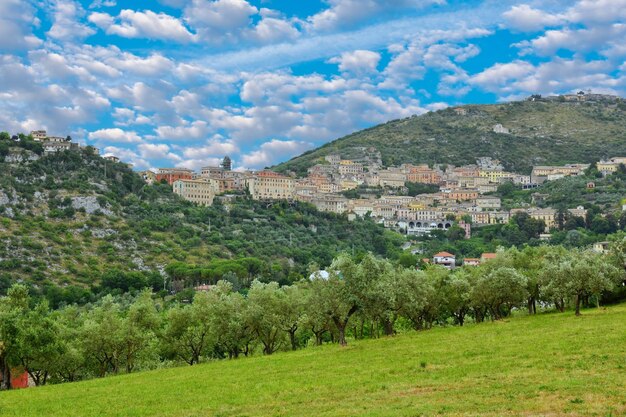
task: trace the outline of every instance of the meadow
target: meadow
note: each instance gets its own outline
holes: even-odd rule
[[[382,339],[350,341],[347,347],[329,345],[292,352],[159,370],[66,384],[0,393],[0,417],[107,417],[294,416],[604,416],[626,416],[626,304],[604,308],[587,310],[578,318],[572,312],[523,315],[500,321],[406,333]]]

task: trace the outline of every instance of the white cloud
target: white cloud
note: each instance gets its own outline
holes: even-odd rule
[[[377,72],[377,67],[382,56],[376,52],[365,50],[355,50],[357,51],[346,52],[337,57],[333,58],[328,61],[330,63],[334,63],[339,65],[339,70],[343,72],[351,72],[358,75],[361,74],[368,74]]]
[[[125,131],[119,128],[105,128],[107,129],[102,129],[91,132],[88,135],[89,140],[94,141],[99,141],[119,143],[136,143],[141,142],[141,139],[137,133],[133,131]]]
[[[195,41],[196,35],[190,32],[179,19],[164,13],[158,13],[148,10],[143,12],[123,9],[116,18],[106,13],[93,12],[89,17],[88,20],[103,30],[108,34],[112,34],[127,38],[142,38],[172,41],[187,43]]]
[[[47,34],[51,38],[65,42],[78,42],[95,33],[93,29],[79,22],[85,13],[79,3],[71,0],[56,0],[54,3],[53,24]]]
[[[313,147],[313,145],[307,142],[291,141],[283,141],[274,139],[261,145],[258,150],[256,150],[242,156],[242,164],[247,168],[251,168],[258,169],[272,165],[278,162],[297,155]]]
[[[7,51],[15,51],[33,48],[39,46],[42,42],[39,38],[35,37],[32,32],[32,25],[36,23],[35,11],[30,3],[19,0],[4,0],[0,2],[0,52]]]
[[[326,0],[330,7],[310,17],[308,21],[312,30],[319,31],[326,31],[349,27],[359,23],[375,15],[401,10],[420,9],[436,4],[444,4],[445,0],[397,0],[393,1],[377,0]]]
[[[157,138],[163,140],[195,140],[205,138],[209,132],[209,128],[206,122],[197,120],[190,123],[185,123],[184,125],[176,126],[158,126],[155,130],[157,134]]]
[[[515,30],[526,31],[536,31],[547,27],[560,25],[564,23],[564,18],[561,16],[548,13],[538,9],[533,8],[526,4],[518,5],[514,6],[502,15],[507,21],[507,27]]]
[[[265,8],[259,9],[245,0],[192,0],[184,9],[185,21],[197,31],[199,38],[203,41],[211,44],[232,43],[243,40],[251,41],[255,43],[269,43],[293,39],[299,36],[300,32],[296,27],[298,19],[286,19],[278,12]]]

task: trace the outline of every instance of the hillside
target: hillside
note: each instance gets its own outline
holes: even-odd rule
[[[372,252],[393,257],[398,250],[400,237],[369,221],[349,222],[346,217],[320,213],[311,205],[280,202],[270,204],[254,202],[244,196],[212,207],[199,207],[179,199],[167,185],[146,185],[140,177],[124,164],[107,161],[87,149],[45,156],[33,145],[23,141],[20,147],[9,148],[0,158],[0,293],[4,294],[11,283],[23,280],[33,285],[33,293],[45,293],[54,305],[61,301],[85,303],[106,272],[114,275],[117,270],[122,278],[109,276],[109,281],[129,281],[122,275],[129,272],[137,273],[135,289],[147,284],[158,290],[164,286],[162,273],[168,265],[178,261],[203,266],[211,274],[191,278],[187,284],[213,282],[232,270],[242,282],[258,278],[288,283],[306,274],[309,262],[327,265],[339,251]],[[125,284],[116,289],[127,291],[130,284]],[[56,289],[59,285],[64,287],[62,294]]]
[[[427,415],[465,416],[543,415],[558,416],[617,416],[626,414],[626,376],[624,359],[626,355],[626,305],[585,311],[581,318],[568,314],[546,314],[464,327],[444,328],[375,340],[355,342],[345,348],[332,345],[272,356],[219,362],[190,367],[166,369],[97,380],[0,393],[0,415],[8,417],[16,416],[81,417],[88,415],[107,417],[145,416],[172,417],[209,415],[222,416],[356,416],[404,416]]]
[[[533,165],[560,164],[579,162],[592,162],[599,159],[626,153],[626,104],[622,99],[615,101],[568,102],[557,100],[523,101],[492,105],[472,105],[442,110],[400,120],[396,120],[349,135],[274,167],[281,172],[294,171],[303,175],[307,168],[321,161],[325,155],[338,154],[347,159],[371,158],[380,159],[385,166],[393,166],[405,163],[445,163],[459,165],[475,163],[478,157],[490,157],[500,160],[506,169],[522,173],[529,173]],[[499,123],[511,133],[495,133],[493,127]]]

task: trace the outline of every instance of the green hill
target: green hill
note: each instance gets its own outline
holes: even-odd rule
[[[532,165],[561,164],[579,162],[592,162],[601,158],[626,154],[626,104],[622,99],[581,102],[568,102],[557,100],[526,101],[492,105],[470,105],[457,108],[450,108],[405,119],[392,121],[341,138],[275,167],[279,172],[293,171],[304,175],[307,168],[321,161],[325,155],[340,154],[343,158],[352,159],[379,157],[371,148],[376,148],[384,165],[391,166],[407,163],[446,163],[458,165],[475,163],[478,157],[490,157],[500,160],[507,169],[522,173],[529,173]],[[495,133],[493,127],[498,124],[509,130],[509,134]]]
[[[309,262],[327,265],[339,251],[372,252],[394,258],[399,250],[401,237],[368,220],[349,222],[347,217],[321,213],[311,205],[280,202],[272,204],[256,202],[242,195],[233,202],[217,203],[212,207],[200,207],[182,200],[166,184],[146,185],[140,177],[124,164],[110,162],[93,153],[89,148],[43,156],[40,145],[24,139],[19,146],[0,142],[0,181],[0,295],[14,282],[25,281],[31,285],[31,293],[46,295],[55,307],[60,301],[86,303],[108,272],[108,282],[118,281],[110,290],[124,291],[146,285],[163,289],[163,271],[170,263],[181,262],[198,266],[196,275],[187,277],[187,285],[214,282],[231,271],[245,284],[255,278],[290,283],[306,275]]]
[[[345,348],[331,345],[272,356],[219,362],[190,367],[167,369],[95,380],[0,393],[0,414],[4,417],[98,417],[276,416],[493,416],[617,416],[626,414],[626,321],[626,304],[617,306],[585,311],[580,318],[570,314],[546,314],[464,327],[444,328],[369,341],[355,341]]]

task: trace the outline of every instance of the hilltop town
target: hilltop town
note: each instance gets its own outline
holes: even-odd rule
[[[465,229],[469,238],[472,226],[507,223],[515,213],[526,212],[531,218],[544,221],[546,234],[555,226],[557,212],[555,208],[531,206],[503,210],[500,197],[492,195],[501,185],[508,182],[521,189],[533,189],[548,181],[583,174],[590,164],[569,164],[562,166],[534,166],[531,175],[526,175],[505,171],[498,161],[487,157],[479,159],[476,164],[456,167],[444,164],[424,165],[404,164],[398,167],[382,167],[375,157],[376,149],[368,149],[374,157],[359,161],[343,159],[338,155],[327,156],[324,161],[309,168],[307,177],[288,176],[268,170],[253,172],[232,172],[230,158],[226,157],[221,167],[204,167],[199,173],[183,168],[163,168],[156,172],[144,171],[140,173],[147,182],[164,181],[173,186],[174,192],[187,200],[203,205],[211,205],[216,195],[236,191],[247,191],[254,200],[294,200],[311,203],[320,211],[346,214],[351,218],[369,216],[386,227],[410,235],[423,235],[437,229],[447,230],[455,224]],[[605,175],[615,172],[621,164],[626,164],[626,157],[615,157],[596,164],[598,171]],[[413,184],[428,185],[434,191],[409,196]],[[582,207],[569,207],[572,216],[585,218],[586,210]],[[595,187],[591,181],[587,187]]]

